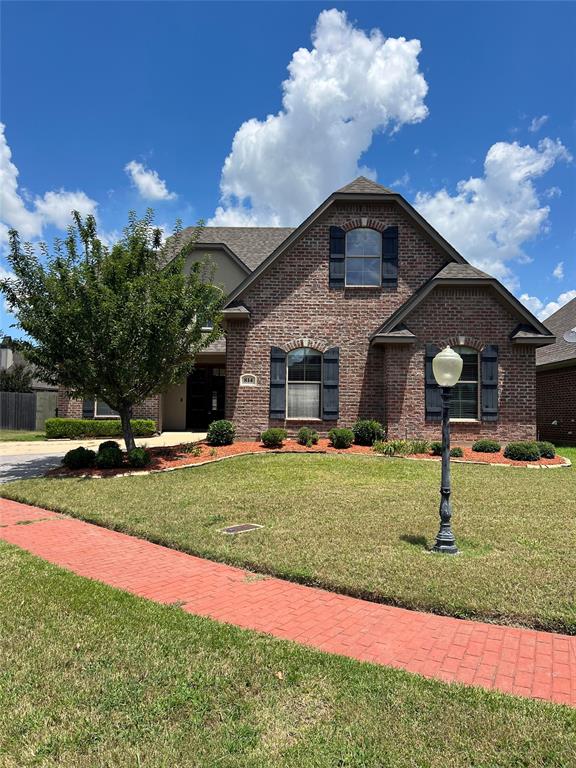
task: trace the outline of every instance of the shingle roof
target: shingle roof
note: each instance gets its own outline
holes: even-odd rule
[[[565,332],[570,330],[576,327],[576,297],[562,307],[555,313],[544,321],[545,326],[556,335],[557,339],[555,343],[546,347],[537,350],[536,359],[536,365],[538,366],[574,360],[576,363],[576,343],[566,341],[563,337]]]
[[[281,227],[205,227],[197,241],[199,245],[204,244],[216,245],[221,244],[227,246],[252,272],[282,242],[293,232],[293,228]],[[195,230],[194,226],[183,230],[181,242],[185,243]]]
[[[441,271],[435,275],[435,279],[492,279],[490,275],[467,263],[448,263]]]
[[[378,194],[394,194],[393,191],[363,176],[360,176],[350,183],[337,190],[338,193]]]

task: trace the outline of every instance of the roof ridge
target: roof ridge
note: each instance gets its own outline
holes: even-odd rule
[[[379,194],[395,194],[392,190],[362,175],[356,178],[352,181],[344,186],[336,190],[336,193]]]

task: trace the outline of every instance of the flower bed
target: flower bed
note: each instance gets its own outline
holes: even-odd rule
[[[151,462],[145,469],[137,470],[127,465],[114,469],[103,470],[98,468],[71,470],[61,466],[46,473],[50,476],[83,476],[106,477],[125,474],[167,470],[201,464],[237,455],[253,453],[314,453],[375,455],[372,447],[353,445],[346,449],[334,449],[326,438],[321,438],[316,445],[309,447],[301,445],[294,439],[287,439],[281,448],[271,449],[256,441],[238,441],[231,445],[216,447],[212,447],[200,442],[197,447],[197,456],[181,446],[150,448]],[[567,462],[563,457],[557,456],[553,459],[541,459],[536,462],[527,462],[510,460],[504,457],[503,451],[496,453],[479,453],[463,447],[463,457],[451,461],[509,465],[522,467],[531,466],[564,466]],[[416,454],[406,458],[433,460],[439,461],[441,457],[428,454]]]

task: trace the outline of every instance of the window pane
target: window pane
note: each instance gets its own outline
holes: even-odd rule
[[[455,352],[456,350],[463,360],[463,370],[460,379],[462,381],[470,381],[474,382],[478,381],[478,360],[479,356],[476,351],[468,347],[455,347]]]
[[[381,265],[379,257],[366,257],[360,258],[356,257],[346,258],[346,284],[350,286],[379,286],[381,282]]]
[[[313,381],[317,382],[321,381],[321,370],[322,356],[318,351],[307,348],[300,348],[289,353],[288,358],[288,381]]]
[[[382,238],[380,233],[371,229],[355,229],[346,234],[346,254],[360,256],[380,256],[381,252],[381,248]]]
[[[320,412],[320,384],[312,384],[288,383],[288,418],[319,418]]]
[[[477,383],[458,383],[453,387],[450,408],[450,418],[463,418],[474,419],[478,418],[478,387]]]
[[[111,416],[118,417],[118,412],[112,409],[108,404],[101,400],[97,400],[95,403],[95,415],[100,417],[105,416]]]

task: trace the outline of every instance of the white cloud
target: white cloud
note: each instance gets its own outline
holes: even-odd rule
[[[71,211],[76,209],[85,214],[96,212],[97,203],[81,191],[70,192],[63,189],[46,192],[43,196],[34,198],[32,210],[26,205],[31,196],[24,190],[20,190],[18,186],[19,171],[12,161],[12,153],[6,139],[4,124],[0,123],[0,245],[5,246],[8,239],[8,229],[16,228],[23,239],[31,239],[41,237],[45,226],[50,224],[64,230],[71,221]]]
[[[398,187],[408,187],[410,183],[411,178],[409,173],[405,172],[402,176],[394,180],[390,185],[391,188],[394,189]]]
[[[556,266],[553,271],[553,276],[559,280],[562,280],[564,277],[564,265],[563,261],[560,261]]]
[[[552,186],[544,191],[544,196],[547,198],[551,199],[557,197],[561,197],[562,193],[561,189],[557,186]]]
[[[536,132],[540,130],[549,119],[549,115],[544,115],[533,118],[529,126],[528,130],[532,132]]]
[[[146,168],[142,163],[133,160],[126,164],[124,169],[137,189],[139,193],[144,199],[157,201],[162,200],[166,201],[178,198],[176,194],[168,191],[165,181],[160,178],[157,171]]]
[[[423,101],[429,88],[419,69],[420,41],[384,37],[377,28],[368,33],[356,28],[348,21],[346,13],[332,9],[320,12],[312,37],[312,49],[301,48],[294,53],[288,67],[289,77],[283,84],[282,110],[264,120],[253,118],[241,124],[234,138],[231,151],[224,163],[221,181],[222,203],[209,223],[221,225],[272,224],[297,224],[334,190],[361,174],[374,177],[374,171],[359,166],[360,157],[369,147],[375,132],[387,130],[395,132],[404,125],[423,121],[429,112]]]
[[[576,290],[570,290],[560,294],[556,300],[545,303],[537,297],[531,296],[525,293],[520,296],[520,301],[534,314],[541,320],[544,320],[558,310],[567,303],[576,297]]]
[[[546,231],[549,207],[541,205],[533,180],[548,172],[558,160],[571,160],[569,153],[559,140],[545,138],[535,147],[503,142],[492,145],[485,158],[483,178],[474,177],[458,182],[454,196],[444,189],[433,194],[418,193],[415,204],[421,214],[472,263],[503,280],[512,288],[517,288],[517,280],[508,263],[512,261],[525,262],[530,261],[522,248],[525,243]]]

